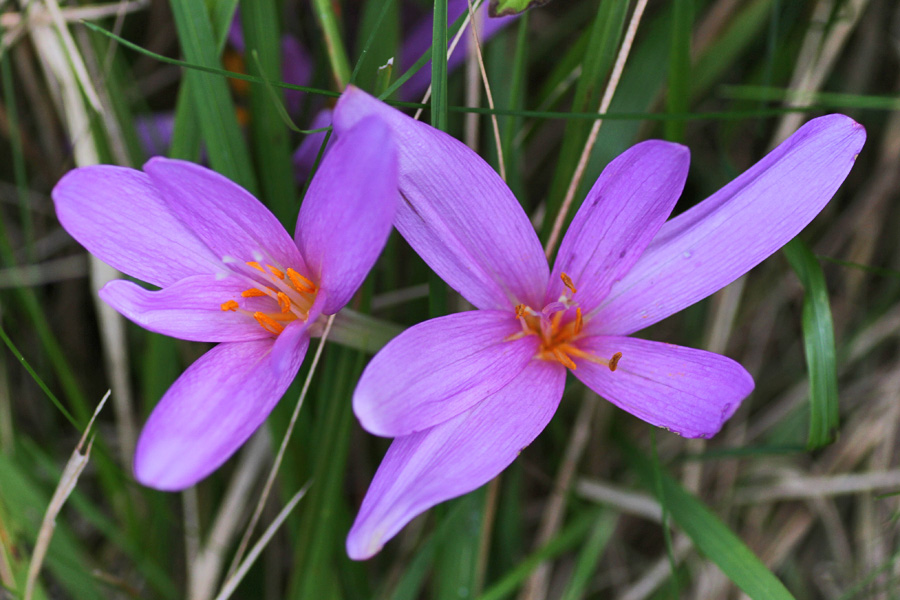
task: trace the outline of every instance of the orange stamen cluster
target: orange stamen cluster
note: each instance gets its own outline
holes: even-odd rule
[[[522,332],[510,336],[507,340],[518,339],[530,335],[537,335],[542,343],[535,357],[542,360],[555,361],[572,370],[577,368],[574,357],[610,367],[610,371],[615,371],[622,356],[622,352],[617,352],[608,360],[586,352],[577,347],[575,343],[581,336],[584,326],[584,319],[581,308],[576,306],[574,317],[566,318],[574,304],[571,298],[577,291],[573,281],[566,273],[562,273],[561,278],[568,292],[564,292],[558,302],[563,305],[550,316],[535,310],[524,304],[520,304],[515,307],[516,318],[522,323]]]
[[[264,274],[269,280],[271,284],[248,289],[241,292],[242,298],[255,298],[268,297],[273,300],[273,309],[277,306],[277,310],[252,312],[240,309],[239,303],[233,299],[220,304],[221,311],[241,312],[253,317],[262,328],[276,336],[282,332],[287,325],[296,320],[307,320],[319,288],[310,280],[291,268],[284,271],[271,265],[262,266],[258,262],[252,261],[245,264]]]

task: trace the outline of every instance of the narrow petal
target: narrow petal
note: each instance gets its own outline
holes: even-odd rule
[[[124,280],[112,280],[99,291],[100,297],[121,314],[145,329],[184,340],[207,342],[231,342],[270,338],[271,334],[261,327],[251,316],[235,311],[222,310],[222,304],[230,300],[236,300],[244,310],[269,312],[278,309],[274,300],[267,298],[242,298],[241,293],[250,287],[244,279],[234,278],[220,280],[210,275],[198,275],[181,280],[159,291],[151,291]]]
[[[336,106],[334,126],[339,136],[365,117],[374,115],[384,120],[392,130],[399,152],[400,191],[403,197],[395,222],[397,229],[432,269],[476,307],[486,309],[508,309],[520,303],[536,306],[543,299],[549,270],[536,234],[520,205],[504,182],[477,154],[457,140],[425,124],[418,122],[352,86],[348,87]]]
[[[511,312],[475,310],[433,319],[414,326],[393,339],[371,361],[361,376],[353,397],[354,412],[364,428],[375,435],[397,437],[426,429],[458,415],[504,387],[528,365],[537,351],[539,343],[535,335],[507,341],[509,337],[521,332],[521,326]]]
[[[333,314],[345,305],[360,286],[381,252],[387,240],[398,203],[397,180],[397,153],[389,130],[384,123],[373,117],[360,122],[341,136],[321,164],[305,196],[298,219],[295,238],[311,274],[328,296],[328,301],[324,307],[325,314]]]
[[[372,482],[347,540],[347,552],[352,559],[359,560],[371,557],[409,521],[432,506],[480,487],[505,469],[543,430],[557,409],[564,388],[565,370],[559,364],[535,360],[511,383],[468,411],[442,424],[422,432],[399,438],[392,443]]]
[[[582,382],[607,400],[644,421],[689,438],[709,438],[718,432],[724,423],[737,409],[742,401],[754,388],[753,379],[740,364],[724,356],[700,350],[628,337],[606,336],[594,336],[578,342],[579,348],[596,356],[608,359],[616,353],[622,353],[614,372],[606,366],[575,358],[577,368],[573,372]]]
[[[684,146],[658,140],[650,140],[635,145],[612,161],[604,170],[590,191],[572,222],[561,244],[551,277],[546,302],[556,300],[565,290],[560,274],[567,273],[578,290],[573,298],[588,312],[607,295],[612,284],[630,270],[666,220],[682,192],[689,168],[689,150]]]
[[[306,271],[298,250],[290,236],[274,215],[246,190],[216,172],[190,162],[157,157],[150,160],[143,168],[161,192],[168,206],[217,256],[244,262],[257,260],[283,268],[291,267],[300,272]]]
[[[615,285],[589,324],[595,333],[626,334],[642,329],[708,296],[747,272],[798,234],[822,209],[833,196],[850,171],[866,137],[863,127],[846,116],[834,114],[812,120],[746,172],[698,205],[666,223],[630,272]]]
[[[140,483],[160,490],[177,491],[192,486],[223,464],[260,426],[280,399],[298,371],[309,342],[308,336],[291,336],[294,346],[277,352],[272,339],[220,344],[205,354],[183,373],[162,398],[145,425],[138,442],[134,462],[135,476]],[[286,368],[274,368],[276,359],[287,364]],[[286,353],[290,355],[289,362],[277,357]]]
[[[52,192],[58,219],[67,232],[91,253],[122,272],[158,286],[165,286],[186,277],[200,273],[211,273],[222,269],[219,259],[169,210],[158,189],[146,174],[133,169],[106,165],[79,168],[69,172],[57,183]]]

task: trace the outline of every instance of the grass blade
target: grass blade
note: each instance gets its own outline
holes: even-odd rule
[[[817,259],[808,246],[798,239],[794,239],[783,248],[784,255],[797,275],[804,289],[802,324],[805,354],[809,379],[810,417],[807,447],[813,450],[834,441],[839,423],[839,406],[836,359],[833,322],[824,274]]]

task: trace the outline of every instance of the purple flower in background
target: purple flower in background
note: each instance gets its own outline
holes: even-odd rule
[[[124,273],[163,288],[153,292],[123,279],[110,282],[100,292],[101,297],[122,314],[146,329],[186,340],[220,342],[185,371],[160,400],[141,433],[134,461],[135,477],[143,484],[163,490],[180,490],[195,484],[226,461],[264,421],[297,373],[309,345],[310,329],[320,315],[334,314],[349,301],[384,247],[396,208],[397,156],[388,128],[375,118],[362,120],[345,133],[320,166],[302,205],[293,239],[273,215],[246,190],[217,173],[188,162],[158,158],[150,160],[141,171],[108,165],[80,168],[68,173],[52,191],[58,217],[65,229],[89,251]]]
[[[753,388],[753,378],[734,360],[708,352],[628,336],[710,295],[748,271],[800,232],[831,198],[848,173],[866,138],[863,128],[845,115],[829,115],[809,122],[759,162],[707,200],[666,222],[683,188],[690,160],[685,146],[653,140],[637,144],[609,164],[590,191],[563,240],[551,273],[532,225],[509,189],[486,163],[462,143],[387,106],[359,90],[350,87],[338,103],[334,124],[339,137],[361,119],[377,116],[389,125],[398,143],[400,204],[394,225],[431,268],[478,309],[433,319],[408,329],[379,352],[365,369],[354,395],[354,410],[365,430],[395,438],[375,476],[346,542],[351,559],[369,558],[415,516],[438,503],[480,487],[503,470],[546,426],[561,400],[567,370],[606,399],[643,420],[687,437],[714,436]]]

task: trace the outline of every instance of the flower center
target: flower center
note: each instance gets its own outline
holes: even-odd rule
[[[540,312],[524,304],[516,305],[515,310],[516,315],[522,326],[522,331],[508,337],[507,340],[519,339],[529,335],[536,335],[540,340],[540,347],[534,358],[542,360],[555,361],[573,370],[577,368],[573,358],[579,358],[609,367],[610,371],[615,371],[622,356],[622,352],[616,352],[611,358],[607,359],[596,356],[577,347],[574,343],[582,337],[584,325],[582,310],[572,298],[577,290],[572,280],[566,273],[562,273],[561,277],[566,289],[557,301],[547,304]]]
[[[308,320],[310,311],[318,292],[318,287],[310,280],[291,268],[283,271],[271,265],[262,266],[258,262],[252,261],[245,264],[262,273],[266,279],[266,283],[243,291],[240,297],[244,299],[261,299],[262,305],[253,307],[261,310],[247,310],[234,298],[219,305],[222,311],[238,312],[251,316],[267,331],[276,336],[282,332],[287,325],[296,320]]]

